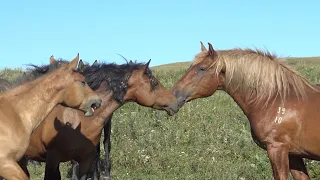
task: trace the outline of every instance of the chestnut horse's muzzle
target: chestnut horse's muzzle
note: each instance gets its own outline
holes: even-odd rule
[[[188,98],[188,93],[184,92],[185,91],[173,90],[173,94],[176,96],[178,103],[178,107],[181,108],[186,102],[187,96]]]

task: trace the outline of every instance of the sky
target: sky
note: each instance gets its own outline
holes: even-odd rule
[[[129,60],[137,60],[137,62],[146,62],[151,59],[151,66],[176,62],[191,61],[200,50],[200,41],[212,43],[214,48],[218,50],[236,48],[260,48],[264,50],[268,50],[281,56],[300,57],[320,56],[320,1],[304,1],[270,0],[266,1],[252,0],[241,1],[233,0],[216,1],[212,0],[164,0],[159,1],[143,0],[119,0],[115,1],[107,0],[56,0],[52,1],[34,0],[2,0],[0,4],[0,68],[26,68],[29,63],[39,65],[48,64],[50,55],[68,60],[72,60],[80,52],[80,58],[87,62],[91,63],[96,59],[102,62],[113,62],[121,64],[126,62],[117,54],[121,54]]]

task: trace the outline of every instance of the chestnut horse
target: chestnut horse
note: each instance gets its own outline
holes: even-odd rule
[[[101,100],[88,86],[84,81],[84,77],[79,73],[75,71],[79,58],[79,54],[75,59],[68,64],[47,75],[26,83],[0,94],[0,167],[0,176],[6,179],[15,179],[20,180],[29,179],[17,163],[22,158],[28,147],[31,134],[45,118],[57,104],[62,104],[85,111],[86,115],[93,115],[93,105],[96,107],[100,106]]]
[[[268,52],[263,52],[259,50],[244,49],[236,49],[220,51],[215,51],[210,43],[208,51],[201,42],[202,53],[197,54],[191,66],[186,73],[173,87],[173,92],[176,96],[181,108],[185,102],[198,98],[211,96],[217,90],[222,90],[229,94],[241,108],[248,119],[250,123],[253,140],[262,148],[266,150],[273,170],[273,175],[276,180],[289,180],[289,169],[294,179],[310,179],[303,159],[304,158],[320,160],[320,137],[319,130],[320,122],[318,116],[320,116],[320,95],[319,90],[316,86],[312,85],[303,77],[278,60],[276,56],[272,55]]]
[[[134,63],[129,63],[121,65],[103,63],[85,67],[82,73],[85,77],[88,84],[99,96],[102,100],[102,107],[99,108],[92,117],[85,117],[77,110],[58,105],[46,118],[43,122],[33,133],[31,137],[31,141],[25,156],[30,159],[38,161],[46,162],[46,166],[45,179],[61,179],[58,163],[73,160],[79,162],[79,176],[84,180],[96,157],[96,146],[99,144],[102,130],[107,120],[113,112],[127,102],[132,101],[144,106],[160,110],[165,110],[170,116],[178,111],[178,105],[177,100],[174,95],[159,82],[152,74],[149,68],[150,60],[147,64]],[[22,163],[24,171],[27,171],[26,164]],[[79,67],[84,67],[80,62]]]

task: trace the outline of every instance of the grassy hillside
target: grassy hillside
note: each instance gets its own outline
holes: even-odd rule
[[[112,175],[114,180],[133,179],[192,179],[233,180],[237,179],[246,180],[268,180],[273,178],[269,161],[264,150],[260,149],[252,140],[248,121],[238,106],[228,95],[223,92],[217,92],[211,97],[203,99],[199,99],[186,104],[175,116],[171,117],[167,116],[166,113],[139,106],[134,103],[128,103],[116,111],[113,119],[112,132],[112,150],[111,154],[112,162]],[[165,86],[169,88],[184,74],[185,70],[191,63],[177,63],[161,66],[153,67],[156,75]],[[320,83],[320,58],[299,59],[291,58],[285,62],[294,66],[294,68],[308,78],[311,82]],[[307,161],[309,173],[313,179],[320,179],[320,163],[313,161]],[[32,173],[32,179],[41,180],[44,174],[44,166],[39,167],[31,165],[29,167]],[[60,166],[64,178],[67,176],[67,168],[71,166],[67,162]]]

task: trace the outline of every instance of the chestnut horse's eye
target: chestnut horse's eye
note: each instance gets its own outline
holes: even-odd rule
[[[206,71],[206,68],[202,67],[201,67],[197,70],[200,72]]]
[[[86,84],[86,82],[85,81],[81,81],[81,83],[84,87]]]

